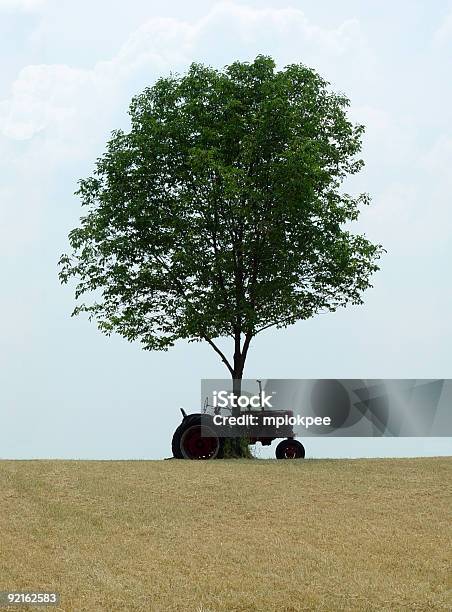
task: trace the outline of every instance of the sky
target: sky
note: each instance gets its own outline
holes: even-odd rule
[[[251,349],[245,376],[251,378],[452,378],[452,285],[451,280],[452,230],[452,1],[400,1],[396,2],[239,0],[218,2],[77,0],[0,0],[0,343],[0,458],[159,459],[170,455],[171,434],[180,421],[179,406],[194,412],[200,407],[200,379],[227,377],[227,372],[211,348],[200,343],[180,342],[167,352],[146,352],[118,337],[106,338],[86,319],[69,317],[74,305],[71,287],[60,285],[57,274],[58,257],[68,249],[67,233],[77,225],[82,211],[75,193],[78,179],[89,176],[112,130],[127,127],[130,98],[169,72],[182,72],[195,60],[220,68],[236,60],[249,61],[261,53],[273,56],[279,68],[298,61],[313,68],[351,99],[350,118],[366,125],[363,152],[366,168],[345,185],[350,192],[368,192],[373,200],[354,227],[387,250],[363,305],[316,317],[282,330],[269,330],[257,337]],[[432,439],[368,439],[308,440],[307,455],[314,457],[433,455],[452,454],[452,438]]]

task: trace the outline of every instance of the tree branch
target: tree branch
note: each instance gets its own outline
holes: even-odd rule
[[[249,333],[247,333],[245,337],[244,343],[242,348],[242,352],[243,360],[245,361],[249,347],[253,334]]]
[[[207,335],[202,335],[203,339],[208,342],[208,343],[220,357],[221,359],[228,369],[232,377],[234,373],[234,371],[232,367],[224,354]]]

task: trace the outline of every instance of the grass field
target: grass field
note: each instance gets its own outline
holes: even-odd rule
[[[451,610],[452,458],[422,459],[188,462],[184,461],[119,462],[63,461],[0,461],[0,590],[55,590],[61,593],[60,607],[41,609],[72,611],[177,611],[181,612],[343,610]]]

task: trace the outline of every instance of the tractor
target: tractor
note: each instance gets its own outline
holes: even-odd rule
[[[220,413],[219,409],[209,405],[207,397],[201,413],[187,414],[181,407],[182,421],[175,431],[172,440],[172,447],[173,457],[177,459],[203,460],[224,458],[224,440],[229,437],[227,427],[220,427],[214,423],[214,417]],[[280,411],[266,410],[261,407],[258,411],[249,409],[240,411],[240,416],[253,416],[254,420],[258,422],[256,426],[247,430],[241,429],[241,435],[247,439],[249,446],[259,442],[264,446],[268,446],[277,438],[285,438],[276,447],[275,453],[276,459],[299,459],[305,457],[305,450],[303,445],[296,440],[292,426],[288,425],[280,428],[268,426],[263,427],[264,417],[293,416],[293,412],[289,410]],[[262,397],[261,381],[257,380],[260,392],[259,397]],[[213,412],[208,410],[214,408]]]

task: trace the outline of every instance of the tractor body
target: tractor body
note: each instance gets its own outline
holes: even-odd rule
[[[181,423],[174,433],[172,441],[172,450],[174,458],[203,460],[219,458],[223,457],[224,439],[237,437],[237,430],[233,426],[217,423],[222,419],[215,419],[216,414],[210,414],[206,411],[207,403],[203,413],[186,414],[181,408],[183,418]],[[248,422],[253,424],[249,426],[240,426],[240,437],[246,438],[250,446],[259,442],[264,446],[269,446],[276,438],[285,438],[278,444],[275,455],[277,459],[289,459],[304,458],[305,450],[302,444],[296,440],[292,426],[273,427],[267,423],[273,421],[264,417],[278,417],[293,416],[292,411],[284,411],[249,410],[240,412],[240,417],[244,417],[241,422]]]

